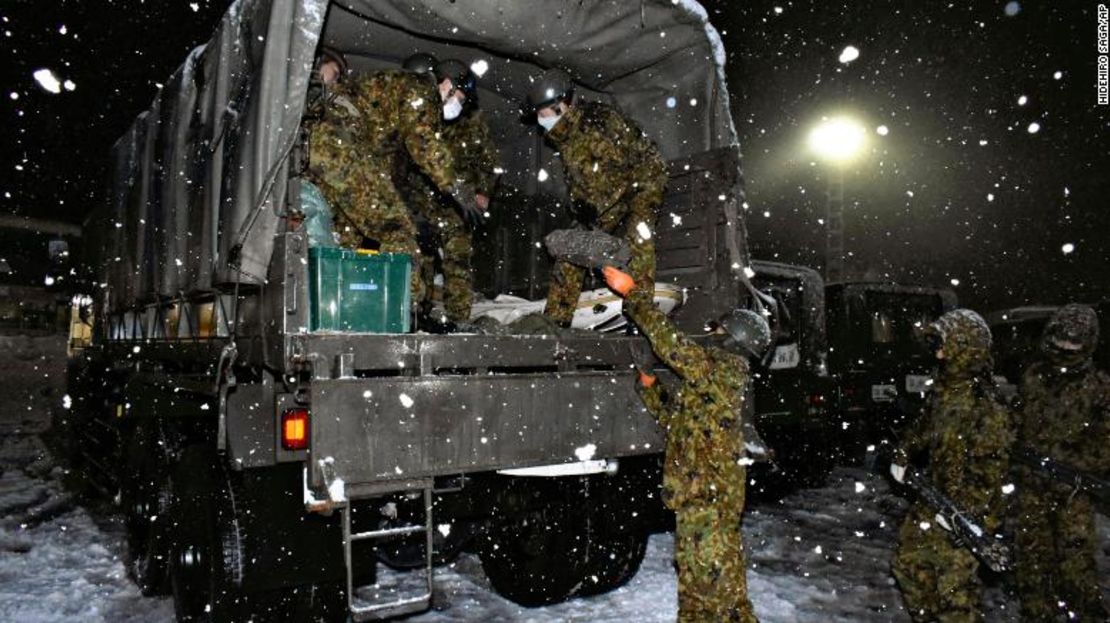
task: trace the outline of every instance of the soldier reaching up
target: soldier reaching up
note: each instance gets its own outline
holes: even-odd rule
[[[656,356],[683,380],[678,387],[664,388],[650,369],[641,369],[639,390],[646,407],[667,432],[663,481],[664,503],[676,513],[675,561],[678,571],[679,622],[753,622],[757,620],[747,594],[745,559],[740,528],[745,498],[746,460],[741,422],[745,392],[750,377],[747,357],[760,357],[771,343],[767,321],[757,313],[739,309],[721,320],[721,330],[729,335],[721,347],[701,346],[682,333],[653,303],[653,283],[636,283],[631,276],[609,265],[603,270],[608,287],[628,300],[629,314],[650,342]]]

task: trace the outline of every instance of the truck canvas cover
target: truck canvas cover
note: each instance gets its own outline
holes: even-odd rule
[[[649,0],[638,2],[596,1],[551,4],[487,1],[239,0],[227,12],[210,42],[193,51],[114,147],[113,179],[107,205],[88,220],[87,227],[106,233],[97,281],[106,285],[108,312],[233,284],[263,284],[284,210],[290,173],[288,156],[295,148],[317,47],[324,43],[345,53],[354,72],[394,67],[417,50],[461,59],[482,70],[479,96],[506,163],[503,182],[528,194],[565,195],[559,163],[533,124],[522,121],[519,106],[534,77],[547,67],[561,66],[573,76],[583,97],[615,103],[644,129],[671,162],[701,155],[724,163],[735,178],[727,202],[730,262],[735,272],[747,259],[738,207],[743,199],[739,184],[737,146],[723,78],[724,49],[698,3]],[[661,218],[661,230],[672,220]]]

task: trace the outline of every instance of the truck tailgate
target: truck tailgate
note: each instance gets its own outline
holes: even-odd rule
[[[313,382],[310,477],[314,486],[326,485],[321,463],[326,460],[331,477],[341,478],[348,487],[363,484],[385,485],[389,481],[407,481],[431,476],[662,452],[662,434],[636,394],[634,378],[630,372],[577,371],[564,373],[455,375],[317,380]]]

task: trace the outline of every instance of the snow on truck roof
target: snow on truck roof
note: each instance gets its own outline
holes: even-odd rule
[[[524,3],[511,0],[445,3],[440,0],[238,0],[231,5],[209,42],[192,53],[114,147],[114,179],[105,218],[89,219],[107,241],[101,281],[111,285],[116,302],[141,300],[233,282],[264,282],[289,176],[287,156],[295,146],[314,60],[321,43],[343,50],[355,71],[396,66],[416,50],[485,64],[479,99],[491,122],[506,166],[505,183],[529,193],[562,194],[561,176],[552,176],[545,187],[541,169],[558,165],[536,128],[522,119],[518,108],[534,76],[552,65],[567,69],[585,97],[613,102],[634,119],[670,160],[736,146],[723,70],[724,50],[702,7],[691,0],[593,1],[554,4]],[[236,268],[227,265],[231,255],[240,258]]]

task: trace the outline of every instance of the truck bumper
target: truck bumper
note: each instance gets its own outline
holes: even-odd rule
[[[309,465],[309,484],[321,489],[341,480],[349,498],[373,491],[407,488],[405,483],[447,474],[546,465],[663,452],[663,434],[635,394],[632,374],[606,371],[526,374],[446,375],[431,377],[393,377],[314,380],[312,384],[312,408]]]

